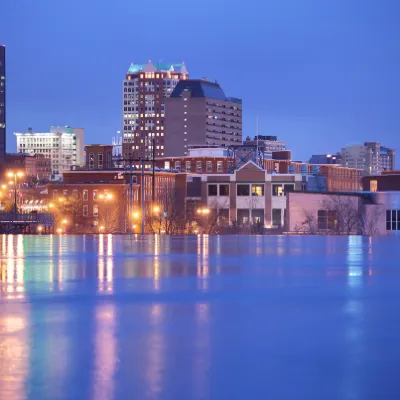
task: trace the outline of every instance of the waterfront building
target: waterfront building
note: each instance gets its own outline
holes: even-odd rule
[[[0,166],[4,162],[6,153],[6,49],[4,45],[0,45]]]
[[[51,169],[52,179],[56,180],[61,178],[63,172],[69,170],[74,166],[84,166],[84,128],[56,127],[51,127],[49,132],[43,133],[33,132],[30,127],[27,132],[21,133],[15,133],[17,140],[17,148],[18,152],[25,153],[32,155],[42,154],[51,160]]]
[[[287,194],[286,205],[285,230],[290,233],[305,234],[341,234],[351,235],[355,234],[374,235],[384,235],[388,233],[386,229],[386,206],[381,200],[376,198],[373,193],[358,192],[350,192],[346,193],[340,192],[317,193],[313,192],[295,192]]]
[[[363,175],[378,175],[383,171],[395,170],[395,150],[382,146],[381,146],[379,142],[366,142],[362,145],[354,145],[342,148],[342,165],[347,167],[360,169],[363,171]]]
[[[210,145],[225,147],[236,144],[242,143],[242,100],[235,98],[227,97],[219,84],[205,80],[182,80],[176,86],[171,95],[166,101],[165,136],[165,156],[176,157],[188,155],[189,146]]]
[[[165,114],[165,99],[169,97],[179,81],[188,79],[189,75],[184,63],[180,64],[175,64],[153,63],[150,61],[146,64],[131,64],[126,74],[123,84],[122,94],[123,134],[123,150],[124,158],[145,159],[151,159],[153,156],[153,143],[155,144],[154,153],[156,157],[164,156]]]

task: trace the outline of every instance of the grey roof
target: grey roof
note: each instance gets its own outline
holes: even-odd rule
[[[170,97],[180,97],[183,91],[191,91],[191,96],[199,98],[210,98],[218,100],[228,100],[224,92],[220,86],[216,83],[211,82],[202,80],[180,80],[173,91]]]

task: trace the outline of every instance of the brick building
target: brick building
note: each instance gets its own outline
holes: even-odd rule
[[[113,145],[90,144],[85,146],[85,168],[89,170],[98,169],[108,169],[113,168]]]
[[[16,170],[24,172],[25,178],[28,181],[33,179],[41,181],[49,181],[51,174],[51,162],[50,158],[46,157],[42,154],[33,155],[22,153],[17,153],[13,154],[6,154],[6,162],[7,170]]]
[[[214,145],[225,147],[234,144],[242,144],[242,101],[239,99],[227,97],[219,84],[203,80],[182,80],[177,84],[170,97],[166,99],[165,134],[165,156],[175,157],[188,155],[189,145]]]

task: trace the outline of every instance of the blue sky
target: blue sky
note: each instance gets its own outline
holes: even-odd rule
[[[400,148],[400,77],[400,26],[398,22],[400,2],[393,0],[251,0],[244,1],[198,0],[168,2],[157,0],[151,2],[91,0],[1,0],[0,43],[7,45],[7,73],[8,151],[15,150],[14,131],[23,131],[30,125],[35,130],[47,131],[50,125],[67,125],[86,128],[86,142],[110,142],[114,133],[121,128],[121,82],[130,62],[143,63],[148,61],[185,62],[193,79],[205,76],[219,81],[227,95],[243,98],[244,135],[254,135],[257,115],[260,121],[260,133],[276,135],[287,142],[295,159],[307,159],[313,153],[333,152],[348,144],[376,140],[391,147]]]

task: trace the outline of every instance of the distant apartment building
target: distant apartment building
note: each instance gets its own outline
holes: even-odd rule
[[[154,152],[156,157],[164,156],[165,112],[165,99],[169,97],[179,81],[188,79],[188,72],[184,64],[175,64],[153,63],[149,62],[148,64],[131,64],[123,82],[122,102],[123,106],[123,152],[124,158],[147,159],[151,159],[153,155],[153,142],[155,147]]]
[[[165,136],[165,150],[164,155],[170,157],[183,156],[187,155],[189,146],[198,145],[214,145],[224,147],[242,144],[242,101],[239,99],[227,97],[219,84],[205,80],[185,80],[179,82],[170,96],[166,101]]]
[[[393,170],[395,169],[395,151],[384,146],[381,146],[379,142],[366,142],[362,145],[354,145],[343,148],[341,153],[342,157],[342,165],[346,167],[362,169],[364,175],[379,175],[382,171]]]
[[[312,156],[309,161],[310,164],[315,164],[319,165],[323,164],[336,165],[341,165],[342,159],[340,152],[335,154],[326,154],[312,155]]]
[[[0,45],[0,166],[4,162],[6,153],[6,64],[6,50],[4,45]]]
[[[272,152],[283,151],[287,149],[286,143],[278,140],[277,136],[263,135],[257,135],[252,139],[248,136],[243,142],[243,146],[253,146],[259,149],[262,154],[263,158],[270,159],[272,158]]]
[[[110,145],[91,144],[85,146],[85,154],[86,156],[85,161],[85,165],[86,169],[109,169],[113,167],[113,147],[114,146]]]
[[[43,133],[33,132],[30,127],[27,132],[21,133],[15,133],[17,140],[17,148],[18,152],[25,153],[32,155],[42,154],[51,160],[51,169],[52,179],[60,179],[62,172],[70,170],[74,166],[84,166],[84,128],[56,127],[51,127],[49,132]]]

